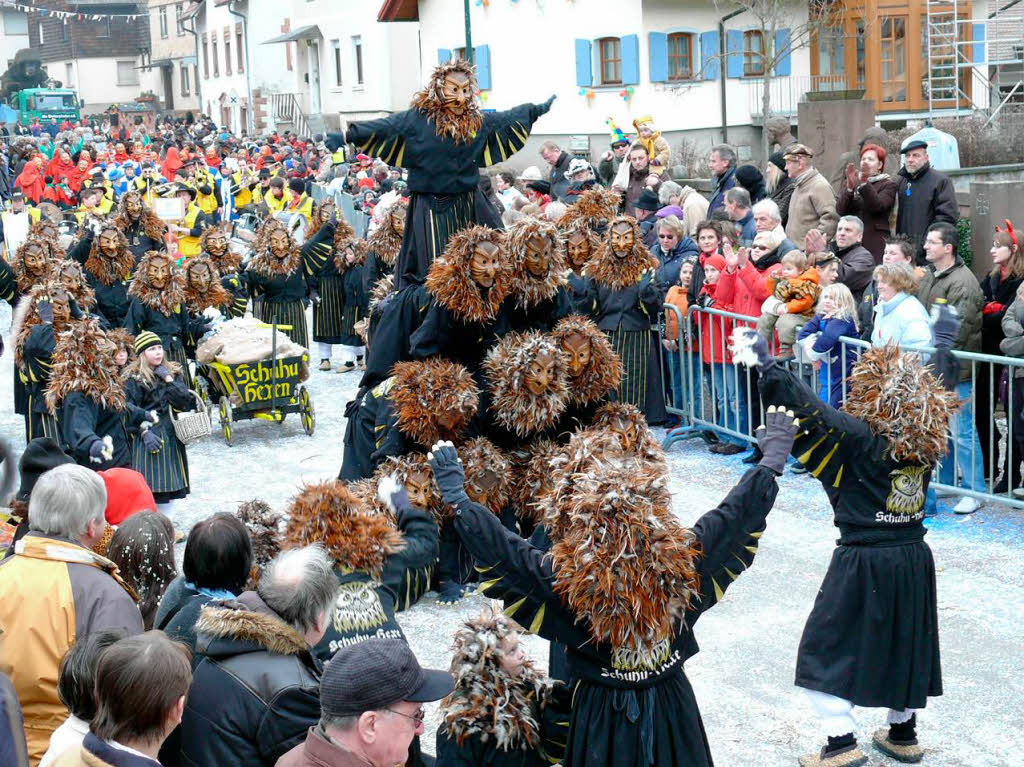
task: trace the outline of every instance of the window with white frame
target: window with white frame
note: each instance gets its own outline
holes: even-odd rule
[[[162,39],[166,39],[168,36],[168,21],[167,6],[162,6],[158,9],[159,27],[159,34]]]
[[[331,41],[331,45],[335,78],[335,86],[341,87],[343,83],[342,74],[342,52],[339,38]]]
[[[180,63],[180,80],[181,96],[189,96],[191,93],[191,87],[189,66],[184,63]]]
[[[9,36],[16,35],[28,35],[28,17],[25,13],[3,12],[4,31],[5,35]]]
[[[183,3],[177,3],[175,7],[176,31],[177,36],[181,37],[187,33],[184,25],[184,21],[182,17],[183,13]]]
[[[361,85],[364,83],[363,65],[363,56],[361,40],[361,36],[352,36],[356,79],[356,84]]]
[[[139,84],[138,70],[136,68],[136,64],[134,60],[120,60],[116,62],[117,72],[117,84],[122,86]]]

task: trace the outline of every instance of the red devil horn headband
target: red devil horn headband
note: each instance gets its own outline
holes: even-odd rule
[[[1012,223],[1009,219],[1005,219],[1004,222],[1006,226],[1006,230],[1002,229],[997,225],[994,230],[998,233],[1001,233],[1005,231],[1011,239],[1015,247],[1019,247],[1018,239]]]

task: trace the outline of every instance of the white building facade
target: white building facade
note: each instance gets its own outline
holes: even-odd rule
[[[2,24],[0,24],[0,59],[4,64],[5,69],[11,65],[18,50],[29,47],[28,17],[26,13],[20,12],[10,8],[3,8],[2,13]]]
[[[142,88],[156,94],[162,111],[181,115],[188,111],[198,112],[200,105],[198,91],[199,70],[195,47],[195,37],[189,30],[189,25],[183,17],[189,3],[182,0],[149,0],[150,56],[147,69],[142,72]]]

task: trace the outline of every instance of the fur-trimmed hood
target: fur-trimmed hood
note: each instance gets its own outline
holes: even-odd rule
[[[58,262],[54,270],[53,276],[75,301],[79,308],[84,312],[90,312],[96,303],[95,291],[87,282],[84,269],[78,261],[65,259]],[[74,278],[78,286],[73,289],[68,284]]]
[[[52,256],[46,239],[37,235],[29,235],[26,239],[18,248],[10,264],[15,276],[18,292],[24,294],[30,292],[36,285],[50,278],[58,263]],[[24,264],[25,255],[29,248],[39,249],[44,261],[42,276],[29,273]]]
[[[535,525],[541,522],[544,512],[542,501],[552,489],[554,462],[564,452],[564,447],[553,440],[542,438],[535,440],[524,448],[516,451],[513,455],[515,478],[512,489],[512,498],[518,517]]]
[[[132,220],[128,214],[126,204],[128,199],[133,196],[137,197],[142,205],[142,211],[140,217],[144,234],[148,237],[163,244],[163,238],[167,228],[163,221],[159,219],[149,206],[145,202],[141,192],[135,191],[129,191],[122,196],[117,213],[112,223],[123,232],[127,232],[133,225]]]
[[[565,457],[556,471],[545,522],[553,543],[551,550],[554,588],[577,617],[585,619],[593,639],[613,646],[621,670],[650,668],[662,661],[687,609],[699,594],[699,546],[692,531],[678,524],[672,512],[665,462],[650,462],[635,454],[624,453],[614,435],[601,432],[584,432],[573,435]]]
[[[341,569],[365,572],[379,580],[387,557],[405,549],[404,538],[387,517],[374,513],[369,506],[346,485],[336,480],[317,484],[308,484],[293,498],[288,510],[288,521],[284,536],[287,547],[294,548],[315,544],[322,544]]]
[[[471,736],[481,736],[484,741],[493,740],[499,751],[540,749],[542,738],[538,718],[557,682],[545,678],[531,660],[526,660],[518,674],[513,676],[502,667],[503,643],[519,641],[520,629],[499,611],[491,611],[465,623],[455,634],[450,671],[455,681],[454,691],[441,702],[442,726],[460,747]]]
[[[291,236],[287,226],[281,221],[272,218],[265,221],[258,231],[253,247],[253,256],[249,262],[248,268],[266,277],[271,278],[280,275],[289,275],[301,266],[301,253],[299,247]],[[281,230],[287,234],[290,245],[289,251],[284,259],[278,259],[269,251],[270,235],[276,230]]]
[[[393,368],[393,383],[388,394],[394,406],[397,428],[407,437],[426,449],[441,439],[457,440],[476,414],[479,406],[480,392],[467,368],[444,358],[432,358],[427,360],[396,363]],[[441,426],[437,416],[441,413],[459,416],[451,427]]]
[[[334,262],[335,268],[339,274],[344,274],[349,268],[361,268],[365,263],[368,251],[367,243],[363,240],[357,239],[351,226],[346,222],[339,220],[334,232],[333,242]],[[350,264],[345,260],[345,251],[350,248],[355,252],[356,260]]]
[[[619,290],[636,284],[645,272],[658,267],[659,262],[645,246],[636,220],[629,216],[620,216],[611,220],[598,251],[591,259],[585,273],[596,282],[614,290]],[[633,231],[634,243],[632,252],[623,258],[616,257],[611,248],[611,233],[615,226],[622,223],[628,224]]]
[[[261,650],[280,655],[298,655],[309,650],[305,640],[299,632],[276,615],[255,592],[249,591],[232,600],[210,603],[202,607],[195,627],[201,647],[206,642],[215,646],[218,640],[226,640],[230,644],[254,645]]]
[[[128,248],[127,240],[122,231],[111,223],[107,223],[102,228],[93,238],[89,254],[85,264],[85,269],[95,277],[101,284],[108,286],[127,279],[132,272],[135,263],[133,254]],[[116,233],[117,248],[113,256],[107,256],[101,253],[99,243],[101,236],[106,233]]]
[[[73,391],[79,391],[108,408],[120,411],[125,410],[126,404],[122,380],[114,359],[114,353],[101,352],[99,348],[102,342],[111,343],[95,318],[87,318],[70,324],[68,328],[57,335],[52,361],[50,380],[46,393],[46,403],[49,410],[54,416],[66,396]]]
[[[426,290],[443,306],[464,322],[481,323],[493,320],[510,291],[513,277],[512,268],[504,257],[505,243],[503,233],[483,226],[474,226],[459,231],[450,238],[443,254],[431,264],[425,283]],[[471,264],[475,247],[480,242],[488,242],[498,247],[501,266],[495,277],[494,284],[488,289],[483,289],[472,280]]]
[[[593,232],[601,231],[607,226],[608,222],[616,217],[622,197],[616,192],[598,185],[587,190],[578,196],[576,202],[570,206],[566,210],[558,219],[556,223],[560,229],[567,229],[573,226],[580,225]]]
[[[842,408],[844,412],[867,423],[872,432],[886,439],[889,443],[893,459],[900,462],[912,462],[931,467],[947,452],[949,422],[961,405],[955,393],[946,389],[916,353],[900,353],[898,346],[890,344],[864,352],[853,369],[850,379],[850,388]]]
[[[552,337],[537,331],[524,333],[508,333],[487,355],[483,364],[491,395],[491,412],[497,422],[520,437],[526,437],[551,426],[558,420],[568,403],[569,391],[565,356]],[[536,396],[525,386],[525,379],[531,363],[542,354],[549,354],[555,362],[552,380],[543,395]]]
[[[468,441],[458,448],[458,454],[464,467],[465,483],[468,488],[486,472],[493,475],[494,486],[490,489],[487,506],[494,514],[500,514],[508,504],[513,484],[512,462],[492,442],[481,436]]]
[[[607,336],[589,319],[580,315],[569,315],[558,322],[550,333],[561,346],[568,337],[578,335],[586,339],[590,347],[590,360],[580,375],[573,377],[567,368],[569,379],[569,401],[574,404],[585,405],[599,400],[607,396],[610,391],[618,388],[623,370],[621,361],[608,340]]]
[[[200,240],[201,252],[208,257],[216,266],[221,275],[233,273],[237,271],[242,258],[241,254],[232,251],[230,245],[231,225],[225,221],[206,228],[203,232]],[[208,250],[208,241],[216,232],[223,235],[228,243],[224,253],[220,256],[215,255]]]
[[[368,250],[376,255],[377,259],[389,266],[394,266],[402,243],[403,236],[394,228],[390,215],[391,209],[396,206],[400,206],[407,210],[409,204],[403,200],[398,200],[389,207],[388,215],[384,216],[380,224],[370,235],[367,240]]]
[[[168,253],[157,251],[147,251],[139,262],[134,277],[128,290],[128,295],[139,300],[143,305],[166,316],[172,316],[176,307],[183,307],[185,303],[185,279],[182,270]],[[167,263],[169,272],[167,284],[161,289],[156,289],[149,284],[149,269],[153,262],[162,260]]]
[[[199,314],[211,307],[220,308],[229,304],[232,300],[231,296],[221,285],[221,276],[216,266],[207,254],[203,253],[198,256],[194,256],[185,261],[181,269],[184,285],[184,298],[188,311],[194,314]],[[210,286],[205,292],[201,293],[189,282],[188,277],[190,270],[198,265],[205,265],[209,268],[211,276]]]
[[[554,296],[561,285],[565,284],[566,257],[563,242],[558,229],[551,221],[533,217],[524,217],[510,226],[505,233],[505,249],[513,266],[512,292],[516,297],[516,303],[523,308],[528,308]],[[541,280],[535,277],[527,270],[526,263],[528,243],[533,237],[550,238],[555,245],[552,249],[548,273]]]
[[[476,93],[478,86],[474,67],[462,58],[457,57],[437,66],[433,71],[427,85],[413,96],[411,107],[420,111],[434,127],[436,135],[448,137],[458,143],[467,143],[480,131],[483,121],[483,115],[475,98],[468,104],[465,112],[461,115],[455,115],[444,105],[443,86],[446,75],[458,72],[468,76],[472,91]]]

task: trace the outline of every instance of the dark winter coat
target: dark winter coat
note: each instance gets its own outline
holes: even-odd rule
[[[917,260],[919,264],[924,263],[923,244],[928,227],[932,224],[940,221],[955,225],[959,217],[959,208],[953,184],[948,176],[932,168],[927,162],[917,173],[912,174],[904,167],[899,172],[897,214],[894,233],[907,236],[917,247]]]
[[[0,763],[14,767],[28,767],[29,763],[25,736],[24,721],[17,693],[8,676],[0,671]]]
[[[957,310],[961,325],[952,348],[958,350],[977,352],[982,351],[982,312],[984,297],[977,279],[961,258],[957,257],[953,266],[939,274],[930,268],[926,271],[918,286],[917,297],[929,313],[936,299],[943,299]],[[960,382],[971,381],[971,365],[962,365],[960,373]]]
[[[154,624],[154,628],[161,628],[169,637],[186,645],[194,655],[196,650],[197,640],[196,625],[203,607],[214,601],[212,597],[202,594],[196,594],[181,605],[172,617],[168,618],[166,624],[160,627]]]
[[[210,604],[202,611],[197,626],[198,639],[192,684],[181,723],[181,764],[190,767],[272,767],[281,756],[304,739],[308,729],[316,724],[320,717],[319,686],[322,669],[300,634],[276,615],[255,592],[246,592],[233,601]]]
[[[194,597],[198,595],[198,591],[186,586],[186,578],[182,575],[175,577],[165,590],[155,615],[153,628],[163,630],[181,609]]]
[[[981,287],[984,298],[984,306],[991,306],[986,313],[983,308],[982,325],[982,350],[984,354],[1001,355],[1000,343],[1005,336],[1002,327],[1002,319],[1006,311],[1016,298],[1016,292],[1022,281],[1022,277],[1010,275],[1007,279],[1003,280],[998,273],[994,275],[990,273],[981,281]]]
[[[779,208],[781,217],[781,224],[784,228],[788,225],[790,200],[796,187],[793,179],[788,176],[782,178],[771,197],[776,203]],[[800,246],[802,249],[802,242]]]
[[[356,399],[348,403],[345,411],[347,420],[344,441],[343,463],[338,478],[343,481],[352,481],[372,476],[378,465],[388,456],[399,456],[408,452],[407,439],[397,427],[397,413],[389,396],[394,380],[392,376],[371,389],[361,390]]]
[[[871,253],[860,242],[843,249],[839,249],[833,241],[830,248],[840,260],[837,281],[847,286],[853,295],[855,302],[859,302],[865,289],[872,279],[875,262]]]
[[[137,424],[145,414],[132,408],[128,412],[111,409],[80,391],[72,391],[63,400],[59,422],[61,426],[63,439],[69,453],[79,465],[99,471],[115,467],[131,468],[132,457],[126,424],[129,412],[133,413],[132,424]],[[93,442],[109,435],[113,440],[113,458],[100,464],[90,462],[89,452]]]
[[[887,174],[880,174],[850,190],[844,182],[840,189],[837,202],[837,210],[840,216],[855,215],[864,223],[863,245],[872,255],[876,265],[881,263],[886,238],[891,234],[891,217],[897,196],[898,183]]]
[[[567,202],[567,194],[570,182],[566,175],[570,163],[573,158],[567,153],[562,151],[550,171],[548,180],[551,186],[551,197],[563,202]]]
[[[737,185],[735,177],[736,169],[733,165],[727,171],[722,177],[714,176],[715,185],[710,200],[707,216],[709,220],[713,212],[718,209],[724,207],[724,198],[725,192]]]
[[[90,732],[85,735],[80,747],[70,749],[66,753],[61,755],[52,763],[54,767],[161,767],[158,761],[117,748],[98,738]]]
[[[657,326],[661,313],[663,301],[654,272],[650,271],[644,274],[636,284],[620,289],[615,289],[593,282],[592,287],[594,293],[595,307],[593,318],[599,329],[607,332],[616,330],[631,331],[645,331]]]
[[[162,251],[166,248],[163,241],[150,237],[145,230],[145,221],[141,219],[122,230],[128,242],[128,247],[135,259],[136,266],[147,251]]]
[[[651,253],[659,260],[659,265],[656,271],[656,280],[663,301],[670,287],[678,284],[681,267],[684,259],[691,257],[696,257],[699,251],[695,242],[689,236],[683,236],[672,250],[667,252],[658,244],[651,248]]]

